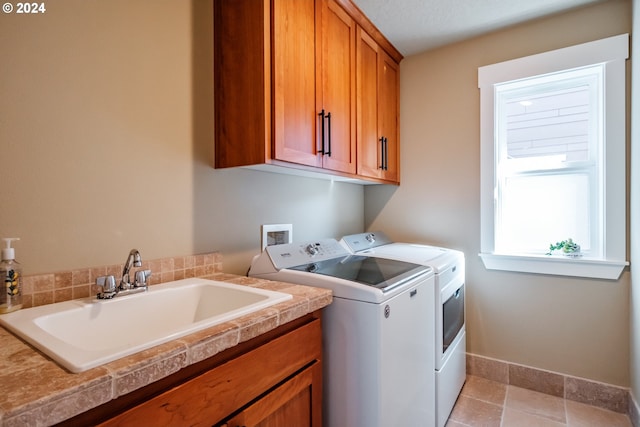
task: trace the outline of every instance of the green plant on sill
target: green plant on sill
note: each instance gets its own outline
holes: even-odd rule
[[[574,242],[571,237],[566,240],[561,241],[554,244],[550,244],[549,253],[548,251],[547,255],[552,255],[553,250],[562,250],[564,254],[580,253],[580,246]]]

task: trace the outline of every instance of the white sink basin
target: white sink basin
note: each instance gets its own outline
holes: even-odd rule
[[[42,351],[71,372],[80,372],[151,347],[293,298],[289,294],[214,281],[194,278],[182,280],[151,286],[147,292],[105,300],[91,298],[69,301],[26,309],[0,316],[0,324]]]

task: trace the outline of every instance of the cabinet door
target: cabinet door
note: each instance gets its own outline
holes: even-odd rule
[[[377,44],[362,28],[358,27],[357,32],[357,138],[358,165],[357,170],[358,175],[376,178],[380,178],[382,174],[383,163],[383,145],[378,126],[378,94],[379,48]]]
[[[382,179],[398,183],[399,177],[398,159],[399,141],[398,115],[399,111],[398,102],[399,68],[397,63],[362,29],[358,27],[357,36],[357,145],[358,153],[358,175]]]
[[[322,158],[318,151],[319,140],[317,130],[318,120],[316,110],[316,4],[314,0],[279,0],[273,2],[273,44],[273,123],[274,149],[273,158],[300,164],[321,167]]]
[[[322,45],[321,90],[322,96],[318,113],[323,109],[328,116],[323,124],[325,132],[323,168],[349,173],[356,173],[355,90],[355,49],[356,25],[354,20],[333,0],[317,0],[322,2]]]
[[[379,134],[385,138],[385,168],[383,172],[383,179],[395,182],[399,182],[399,85],[399,65],[385,52],[380,49],[379,91],[378,98],[378,106]]]
[[[321,427],[322,422],[321,415],[321,375],[321,363],[316,363],[290,379],[244,410],[227,422],[225,426],[234,427]]]

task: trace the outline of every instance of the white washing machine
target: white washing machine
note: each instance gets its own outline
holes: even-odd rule
[[[324,425],[330,427],[371,427],[412,426],[429,427],[435,425],[435,394],[434,319],[432,313],[434,302],[434,276],[431,267],[401,261],[351,254],[336,239],[327,239],[315,242],[269,246],[254,258],[248,275],[263,278],[331,289],[333,293],[333,302],[323,310],[323,411]]]
[[[415,244],[393,242],[382,232],[356,234],[343,237],[341,242],[351,253],[399,260],[429,266],[435,271],[435,367],[436,393],[436,418],[438,427],[444,426],[466,379],[466,341],[464,296],[465,286],[465,261],[463,252],[445,248]]]

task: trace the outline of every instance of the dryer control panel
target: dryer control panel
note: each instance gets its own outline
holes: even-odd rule
[[[336,239],[323,239],[315,241],[268,246],[266,250],[274,266],[279,270],[313,262],[321,261],[351,255]]]
[[[368,232],[344,236],[341,241],[344,245],[354,253],[357,253],[361,251],[393,243],[383,232],[379,231],[375,232]]]

